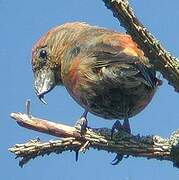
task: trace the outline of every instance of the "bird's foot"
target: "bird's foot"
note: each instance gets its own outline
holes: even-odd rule
[[[86,109],[85,111],[79,120],[76,121],[78,122],[76,122],[74,127],[75,127],[78,132],[82,135],[86,132],[87,124],[88,126],[87,115],[88,111]],[[75,152],[75,160],[78,161],[79,153],[79,151],[82,151],[82,149],[77,149]]]
[[[119,120],[116,121],[112,127],[111,134],[111,138],[112,140],[115,131],[117,130],[118,132],[120,131],[124,131],[128,133],[129,134],[131,134],[131,130],[128,118],[126,118],[123,123],[122,125]],[[127,158],[129,157],[129,155],[125,156],[123,154],[117,153],[116,157],[114,159],[111,163],[112,165],[116,165],[120,162],[121,162],[124,157]]]
[[[128,117],[126,120],[125,118],[122,126],[124,131],[125,131],[129,134],[131,134],[131,130],[130,125]]]
[[[113,165],[117,165],[118,163],[122,161],[123,157],[123,155],[118,153],[117,153],[114,159],[115,160],[112,160],[111,164]]]
[[[111,132],[111,138],[112,140],[115,131],[120,132],[120,131],[124,131],[128,133],[129,134],[131,134],[131,130],[130,126],[129,121],[128,119],[125,119],[122,125],[121,122],[118,120],[113,124]]]
[[[87,121],[86,117],[84,117],[82,116],[78,121],[77,119],[77,123],[76,121],[74,128],[75,127],[78,132],[82,135],[86,132],[87,125]],[[76,163],[78,161],[79,153],[79,149],[75,151],[75,157]]]
[[[113,139],[114,132],[117,130],[118,131],[120,131],[122,129],[122,125],[120,121],[118,119],[113,125],[111,131],[111,139]]]
[[[123,154],[117,153],[115,158],[114,159],[111,163],[112,165],[116,165],[120,163],[121,162],[123,158],[128,158],[130,156],[128,155],[124,156]]]
[[[86,118],[84,117],[82,117],[76,122],[74,128],[75,126],[76,130],[80,132],[80,134],[84,134],[86,131],[87,125],[88,123]]]
[[[74,127],[78,130],[77,131],[81,132],[80,133],[80,134],[84,134],[86,132],[87,124],[88,124],[87,117],[87,113],[89,112],[85,111],[79,120],[76,121],[78,122],[76,122]]]

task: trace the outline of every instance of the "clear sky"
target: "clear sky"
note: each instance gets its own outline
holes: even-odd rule
[[[55,180],[84,179],[89,180],[103,179],[112,180],[116,179],[127,180],[135,180],[146,179],[144,180],[159,179],[166,180],[170,179],[174,180],[179,178],[179,169],[173,167],[171,162],[162,162],[154,160],[147,160],[143,158],[135,158],[131,157],[123,160],[118,166],[112,166],[110,163],[115,156],[115,154],[108,153],[101,151],[90,150],[85,154],[80,155],[78,162],[76,164],[74,153],[66,152],[59,155],[54,154],[49,156],[41,157],[29,162],[24,168],[18,167],[18,161],[14,157],[7,149],[16,143],[21,143],[33,138],[40,137],[43,141],[55,138],[19,127],[9,116],[10,112],[19,111],[23,112],[26,99],[30,98],[32,102],[32,111],[34,116],[43,117],[68,124],[73,125],[83,112],[82,108],[73,101],[64,88],[57,88],[47,95],[48,105],[44,105],[37,99],[32,86],[33,77],[31,69],[31,48],[41,35],[52,27],[62,24],[66,22],[79,21],[112,29],[119,31],[125,31],[119,25],[118,21],[113,17],[111,11],[107,10],[102,1],[103,0],[73,0],[69,1],[63,0],[53,0],[49,1],[39,0],[32,0],[28,1],[22,0],[0,0],[0,65],[1,69],[0,74],[1,83],[0,104],[0,134],[1,140],[0,167],[0,179],[14,180],[21,179],[31,180],[32,179],[51,179]],[[159,89],[150,105],[142,112],[131,120],[131,126],[134,134],[150,135],[155,134],[167,137],[175,130],[179,127],[179,94],[175,93],[172,87],[164,80],[164,84]],[[172,54],[176,56],[179,54],[179,38],[178,34],[179,30],[179,0],[133,0],[130,1],[141,20]],[[89,117],[89,125],[93,127],[111,127],[113,122],[104,120],[91,115]]]

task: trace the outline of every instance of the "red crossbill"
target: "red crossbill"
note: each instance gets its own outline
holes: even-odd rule
[[[32,52],[32,67],[34,74],[34,85],[37,96],[44,102],[44,94],[46,94],[56,86],[63,85],[76,102],[82,106],[86,111],[106,119],[127,119],[141,112],[150,102],[160,82],[161,81],[157,79],[155,71],[142,51],[129,35],[93,26],[83,23],[68,23],[54,28],[48,31],[34,46]]]

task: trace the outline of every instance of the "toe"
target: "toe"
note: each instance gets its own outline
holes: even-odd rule
[[[111,131],[111,139],[113,139],[113,137],[115,130],[120,131],[122,127],[122,126],[119,120],[117,120],[113,125]]]
[[[82,135],[86,130],[87,126],[87,119],[84,117],[82,117],[76,122],[75,127]]]
[[[121,162],[123,158],[123,155],[118,153],[114,159],[111,163],[112,165],[116,165],[120,163],[118,162]]]

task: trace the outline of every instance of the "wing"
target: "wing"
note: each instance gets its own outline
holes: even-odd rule
[[[148,62],[147,58],[144,57],[143,54],[137,54],[137,53],[134,48],[133,50],[131,47],[127,49],[128,48],[119,48],[114,46],[103,44],[99,45],[94,49],[96,50],[91,51],[91,55],[95,60],[92,66],[92,67],[95,71],[95,68],[103,78],[109,81],[117,83],[125,84],[126,86],[131,87],[136,86],[142,83],[144,83],[148,86],[152,88],[154,88],[155,87],[157,82],[156,73],[152,67]]]

